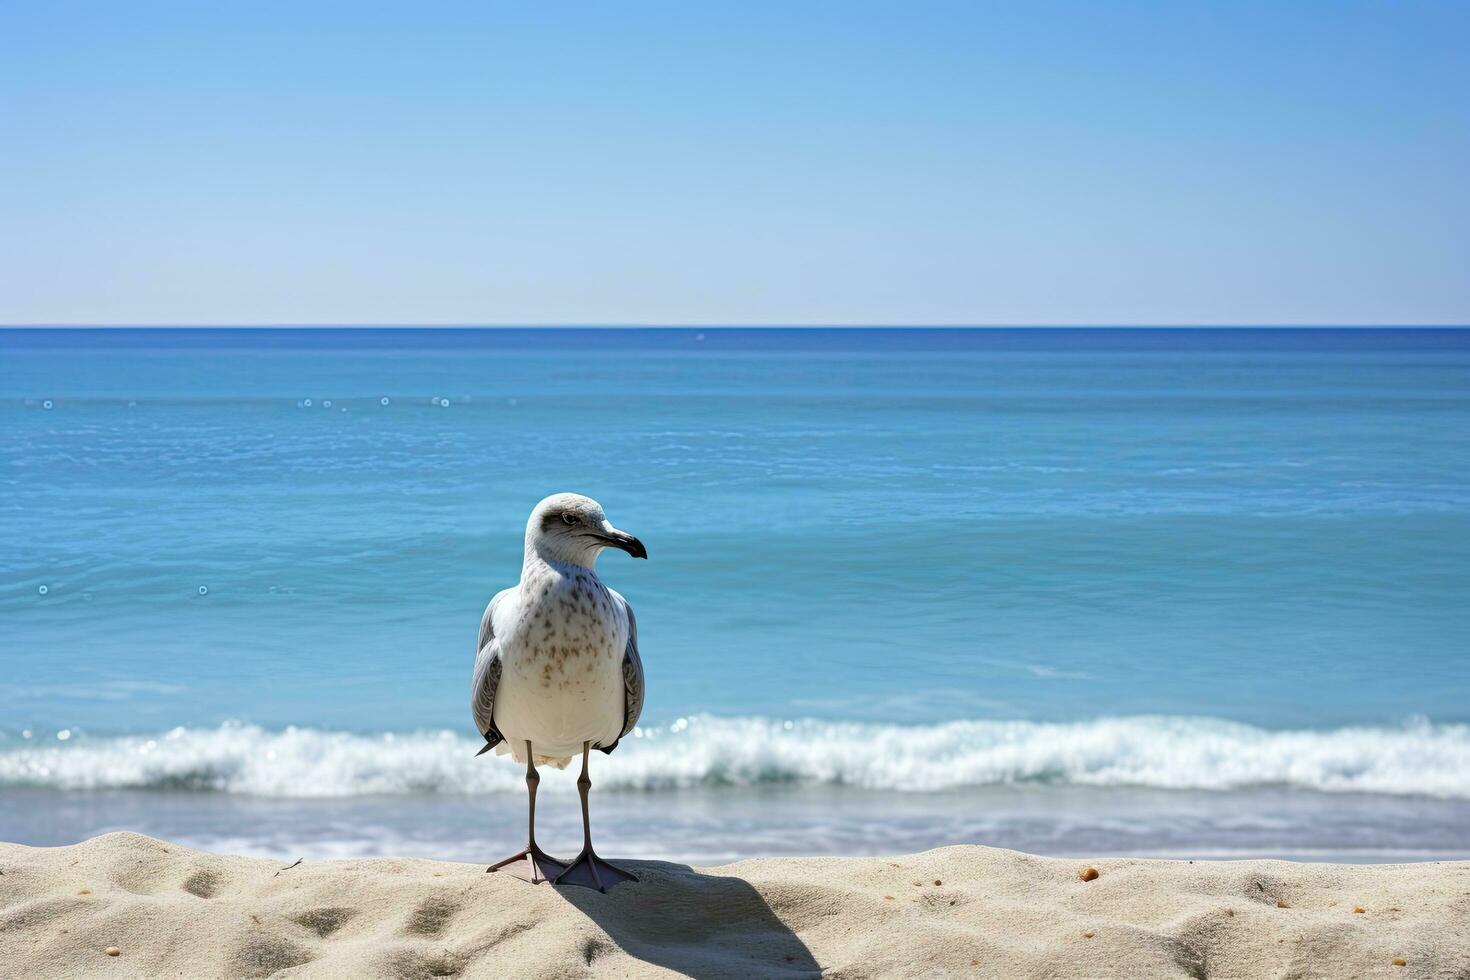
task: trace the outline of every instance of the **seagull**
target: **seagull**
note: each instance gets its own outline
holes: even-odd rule
[[[646,560],[647,550],[637,538],[612,526],[599,502],[577,493],[558,493],[541,500],[533,510],[526,526],[523,565],[519,584],[496,594],[485,609],[480,626],[471,697],[472,716],[486,742],[477,755],[492,750],[525,764],[529,800],[528,847],[486,869],[488,873],[528,859],[533,883],[541,878],[605,890],[638,877],[601,859],[592,848],[590,833],[588,755],[593,747],[610,754],[637,723],[644,700],[644,675],[637,644],[637,627],[632,609],[620,594],[604,585],[593,569],[599,554],[609,546]],[[568,864],[539,849],[533,832],[539,764],[565,768],[579,751],[583,762],[578,783],[585,839],[581,853]]]

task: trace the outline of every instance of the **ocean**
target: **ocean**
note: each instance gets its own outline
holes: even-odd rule
[[[649,693],[640,730],[592,767],[594,828],[603,854],[710,862],[759,854],[892,853],[963,841],[1048,853],[1371,860],[1470,857],[1470,329],[705,329],[0,330],[0,839],[54,845],[125,828],[208,848],[291,857],[395,854],[489,861],[524,843],[523,774],[505,758],[481,757],[467,702],[476,630],[488,596],[517,580],[526,514],[541,496],[564,489],[588,493],[649,548],[649,562],[606,553],[598,571],[637,611]],[[553,853],[581,843],[573,773],[546,773],[538,822]]]

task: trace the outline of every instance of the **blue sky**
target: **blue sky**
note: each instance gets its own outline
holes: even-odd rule
[[[1470,3],[1313,2],[1157,3],[374,3],[124,4],[7,1],[0,19],[0,323],[1462,323],[1470,321]]]

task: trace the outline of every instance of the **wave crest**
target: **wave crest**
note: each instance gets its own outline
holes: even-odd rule
[[[1067,723],[961,721],[925,726],[695,716],[661,728],[639,729],[612,757],[598,759],[597,787],[650,791],[707,786],[791,783],[845,785],[881,790],[924,792],[1003,784],[1037,783],[1209,790],[1278,784],[1328,792],[1364,792],[1470,798],[1470,726],[1418,723],[1398,728],[1275,731],[1209,718],[1133,717]],[[507,762],[473,758],[481,743],[449,732],[362,734],[293,727],[276,732],[252,725],[228,724],[215,728],[178,728],[157,736],[83,737],[55,744],[0,740],[0,788],[191,790],[282,797],[311,797],[391,794],[520,792],[522,771]],[[570,792],[570,780],[545,780],[545,791]]]

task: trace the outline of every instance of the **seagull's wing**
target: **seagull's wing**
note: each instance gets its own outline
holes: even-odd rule
[[[609,746],[600,747],[603,752],[610,753],[616,748],[622,738],[630,733],[636,725],[642,710],[645,696],[644,673],[638,648],[637,628],[636,619],[630,604],[616,591],[609,590],[615,600],[625,612],[628,624],[628,638],[622,666],[624,682],[624,722],[618,740]]]
[[[499,643],[494,634],[494,612],[509,599],[514,590],[506,589],[496,594],[486,607],[480,627],[472,686],[471,711],[478,729],[487,741],[477,754],[484,754],[503,740],[501,733],[495,728],[493,720],[495,697],[502,670]]]

